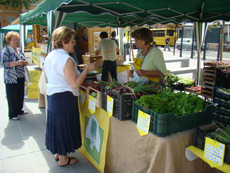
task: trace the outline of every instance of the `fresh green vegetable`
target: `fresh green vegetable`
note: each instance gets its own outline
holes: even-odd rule
[[[177,82],[179,79],[179,77],[173,74],[169,73],[168,76],[167,76],[165,81],[169,84],[167,85],[171,85],[173,83]]]
[[[97,92],[92,92],[91,95],[92,97],[96,98],[97,96]]]
[[[228,124],[225,128],[224,126],[219,128],[218,128],[214,131],[210,133],[212,135],[216,138],[220,140],[218,141],[225,142],[230,142],[230,127]]]
[[[190,79],[192,78],[186,77],[182,77],[184,78],[179,79],[178,83],[183,83],[185,85],[193,85],[194,84],[194,80]]]
[[[137,100],[137,103],[158,113],[163,114],[168,113],[172,113],[176,116],[188,114],[196,112],[202,112],[205,106],[205,101],[196,95],[192,94],[193,93],[187,94],[184,92],[180,92],[176,93],[172,92],[170,88],[169,88],[164,91],[162,91],[158,94],[156,95],[152,95],[148,96],[148,95],[141,96],[139,100]]]

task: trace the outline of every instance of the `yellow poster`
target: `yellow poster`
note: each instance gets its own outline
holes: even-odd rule
[[[142,112],[144,111],[139,110],[138,113],[137,128],[141,136],[146,135],[149,133],[150,119],[151,119],[150,115],[147,115],[149,114]]]
[[[219,142],[214,140],[207,137],[206,136],[205,140],[204,159],[205,157],[207,164],[208,162],[210,166],[213,167],[223,166],[224,157],[225,151],[225,144],[223,144]]]
[[[89,96],[89,103],[88,107],[92,115],[96,110],[96,99],[90,95]]]
[[[107,96],[107,111],[109,115],[110,118],[113,114],[113,111],[114,99],[108,95]]]
[[[93,113],[90,112],[88,106],[88,102],[86,99],[83,104],[83,105],[79,104],[80,117],[81,129],[82,141],[83,145],[78,151],[84,155],[91,164],[95,166],[95,168],[97,168],[99,172],[103,173],[104,172],[107,141],[108,137],[110,120],[107,112],[100,108],[96,108],[95,112]]]

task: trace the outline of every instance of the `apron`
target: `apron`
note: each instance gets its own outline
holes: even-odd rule
[[[134,58],[134,66],[135,70],[137,70],[141,69],[142,64],[145,57],[146,55],[143,57],[143,59],[138,59],[138,56]],[[148,76],[143,76],[147,78],[148,78],[149,81],[158,82],[159,80],[159,78],[150,77]]]

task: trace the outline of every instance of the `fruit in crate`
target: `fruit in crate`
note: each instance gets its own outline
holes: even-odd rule
[[[213,61],[211,62],[205,62],[205,65],[229,65],[229,63],[227,63],[219,61]]]

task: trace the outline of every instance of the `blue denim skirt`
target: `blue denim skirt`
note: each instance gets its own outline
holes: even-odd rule
[[[56,93],[50,96],[47,96],[47,100],[48,106],[47,115],[46,138],[46,145],[47,149],[51,151],[52,155],[57,153],[60,155],[66,156],[68,152],[69,153],[74,151],[82,146],[79,115],[78,102],[78,97],[74,96],[72,92],[63,92],[61,93]]]

